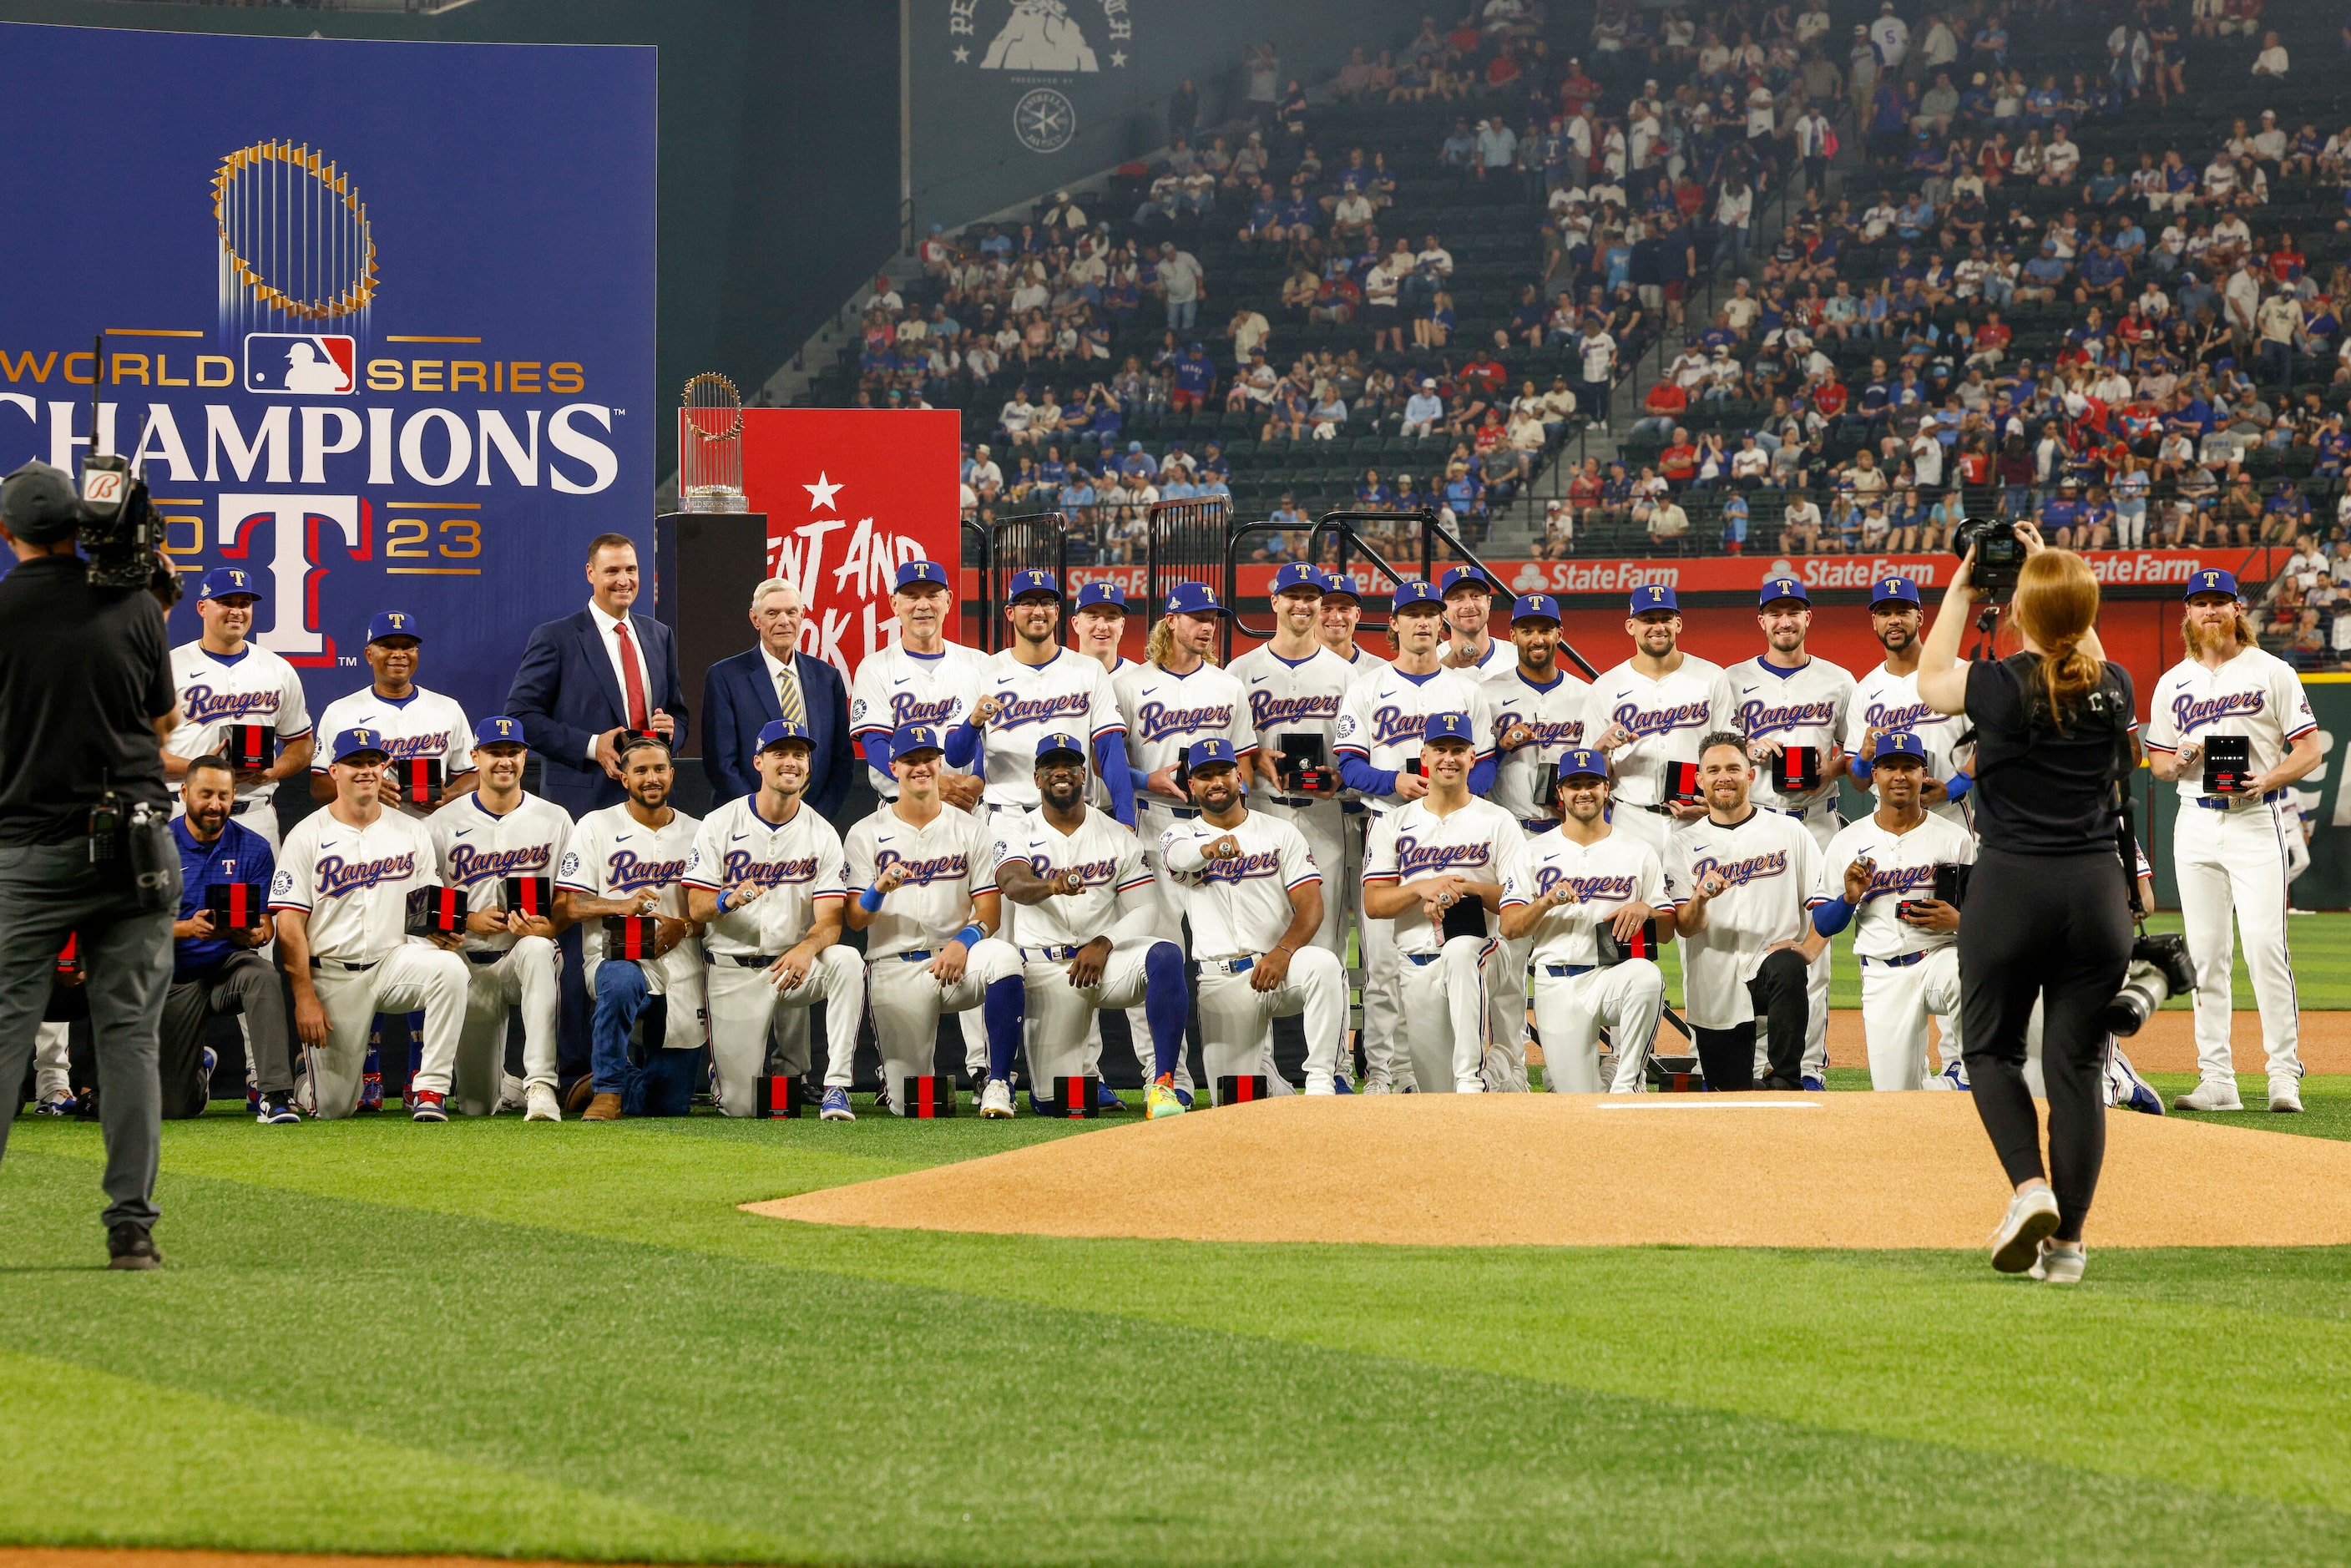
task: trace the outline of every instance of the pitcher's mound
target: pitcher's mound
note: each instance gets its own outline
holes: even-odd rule
[[[1969,1096],[1963,1093],[1286,1097],[1041,1143],[994,1156],[744,1207],[764,1216],[826,1224],[1048,1235],[1266,1242],[1331,1241],[1435,1245],[1683,1245],[1957,1249],[1981,1246],[2009,1191]],[[2089,1234],[2101,1247],[2351,1244],[2351,1143],[2120,1113],[2107,1114],[2107,1155]]]

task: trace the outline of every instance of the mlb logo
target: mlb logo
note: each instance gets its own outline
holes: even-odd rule
[[[251,392],[282,395],[349,395],[355,392],[356,340],[352,336],[330,334],[248,333],[244,340],[244,389]]]

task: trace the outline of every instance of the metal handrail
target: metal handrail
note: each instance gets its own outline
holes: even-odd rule
[[[1027,534],[1040,528],[1050,533],[1056,586],[1066,607],[1069,594],[1068,555],[1069,521],[1059,509],[996,519],[988,528],[988,561],[983,572],[983,612],[988,621],[983,639],[987,652],[998,652],[1003,638],[1003,618],[999,612],[1006,601],[1000,578],[1006,572],[1026,570],[1032,552],[1025,547]]]

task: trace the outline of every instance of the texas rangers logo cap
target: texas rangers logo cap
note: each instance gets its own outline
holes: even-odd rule
[[[2183,598],[2191,600],[2201,595],[2211,594],[2225,595],[2233,600],[2241,598],[2238,582],[2231,572],[2219,569],[2202,569],[2194,573],[2186,586]]]
[[[367,641],[373,643],[394,637],[402,637],[421,642],[417,618],[411,612],[393,611],[378,612],[371,618]]]
[[[1062,597],[1060,586],[1053,574],[1041,570],[1030,569],[1015,573],[1007,586],[1006,601],[1011,603],[1029,595],[1043,594],[1058,601]]]
[[[1872,609],[1892,602],[1899,602],[1917,607],[1921,601],[1917,587],[1913,580],[1903,577],[1890,577],[1879,580],[1874,586],[1872,593]]]
[[[475,727],[474,737],[475,746],[510,745],[522,746],[528,744],[519,719],[506,716],[493,716],[481,720]]]
[[[1881,761],[1889,757],[1901,756],[1915,758],[1923,765],[1928,758],[1924,743],[1915,732],[1905,730],[1889,730],[1877,736],[1873,753],[1872,762]]]
[[[1097,606],[1107,606],[1123,612],[1127,608],[1126,598],[1123,590],[1117,583],[1110,581],[1092,581],[1080,586],[1076,598],[1076,608],[1082,609]]]
[[[901,591],[916,584],[930,584],[942,587],[949,586],[946,568],[936,562],[929,560],[917,560],[904,563],[898,568],[894,581],[895,588]]]
[[[1165,612],[1169,614],[1221,614],[1226,612],[1207,583],[1185,580],[1175,585],[1166,601]]]
[[[372,755],[381,758],[389,755],[380,731],[368,727],[355,727],[340,732],[335,737],[332,749],[332,762],[340,763],[363,755]]]
[[[1514,603],[1511,619],[1513,623],[1527,620],[1547,620],[1556,623],[1560,622],[1561,616],[1557,599],[1546,594],[1528,594],[1518,597]]]
[[[206,573],[200,582],[197,594],[198,599],[217,600],[234,596],[244,596],[255,599],[265,597],[256,574],[242,568],[218,567]]]
[[[1608,776],[1606,758],[1603,752],[1590,748],[1571,748],[1563,753],[1558,764],[1558,779],[1562,782],[1573,778],[1591,777],[1605,780]]]
[[[1229,740],[1222,738],[1208,738],[1192,744],[1185,753],[1187,768],[1196,772],[1206,767],[1222,765],[1235,765],[1238,760]]]
[[[1786,576],[1776,576],[1764,580],[1759,593],[1759,607],[1766,607],[1778,601],[1792,600],[1809,605],[1809,595],[1800,580]]]
[[[1471,566],[1462,565],[1448,569],[1442,578],[1441,592],[1448,596],[1457,587],[1468,587],[1491,594],[1494,585],[1482,570]]]
[[[936,727],[929,725],[908,725],[896,727],[892,737],[892,760],[902,759],[917,751],[935,751],[944,754],[944,745]]]
[[[1425,603],[1441,606],[1442,595],[1437,585],[1419,580],[1407,580],[1398,584],[1393,596],[1391,613],[1397,613],[1413,605]]]
[[[1077,737],[1067,734],[1050,734],[1039,741],[1035,756],[1038,762],[1041,763],[1052,757],[1067,755],[1082,764],[1085,757],[1084,746]]]
[[[1311,590],[1319,594],[1327,591],[1323,574],[1314,566],[1305,563],[1289,563],[1280,567],[1273,577],[1270,591],[1275,595],[1299,589]]]
[[[1450,739],[1474,746],[1476,738],[1469,714],[1462,713],[1443,713],[1429,716],[1426,721],[1423,732],[1424,743]]]
[[[758,732],[756,748],[759,753],[789,743],[796,743],[804,747],[812,747],[812,741],[806,725],[790,720],[778,719],[767,722]]]
[[[1325,571],[1321,574],[1320,581],[1326,598],[1338,595],[1360,601],[1361,595],[1351,576],[1333,571]]]
[[[1663,611],[1678,613],[1677,595],[1673,586],[1663,584],[1645,584],[1631,592],[1628,614],[1635,617],[1646,612]]]

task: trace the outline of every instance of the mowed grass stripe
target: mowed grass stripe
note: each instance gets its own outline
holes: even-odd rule
[[[2351,1516],[2160,1486],[1993,1454],[1865,1436],[1263,1338],[1256,1292],[1228,1296],[1228,1329],[1192,1327],[213,1182],[174,1178],[176,1268],[141,1278],[52,1268],[87,1255],[87,1166],[38,1157],[9,1163],[8,1227],[30,1271],[0,1277],[11,1348],[497,1473],[720,1524],[785,1560],[1016,1563],[2011,1562],[2019,1547],[2065,1563],[2332,1563],[2351,1552]],[[274,1474],[298,1498],[280,1530],[320,1548],[349,1544],[351,1521],[404,1500],[397,1486],[303,1487],[297,1462]],[[157,1528],[235,1542],[237,1521],[197,1530],[219,1454],[192,1442],[158,1456]],[[50,1539],[98,1539],[112,1466],[47,1493]],[[1431,1340],[1482,1331],[1452,1312],[1472,1279],[1417,1326]],[[563,1551],[523,1516],[513,1551]],[[14,1385],[0,1394],[12,1429],[34,1415]],[[273,1333],[298,1370],[266,1375]],[[1545,1354],[1540,1323],[1522,1355]]]

